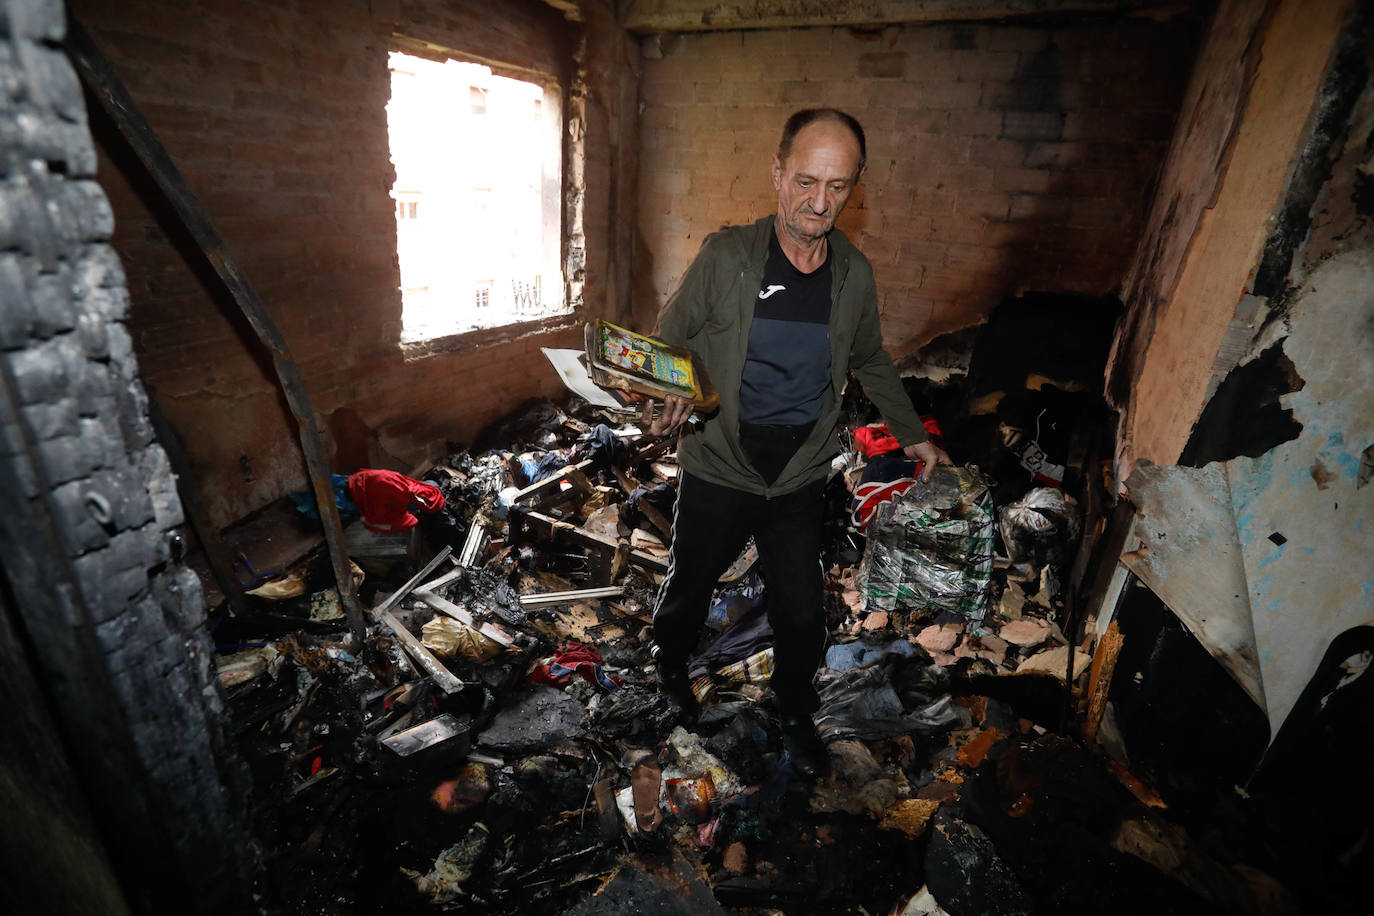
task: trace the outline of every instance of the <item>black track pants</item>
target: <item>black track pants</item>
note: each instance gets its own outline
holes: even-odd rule
[[[683,473],[675,509],[669,571],[660,590],[654,616],[654,634],[664,668],[685,664],[697,641],[718,578],[735,559],[751,534],[759,550],[769,620],[775,634],[774,672],[771,685],[784,715],[809,715],[820,707],[813,680],[824,653],[826,636],[820,558],[825,483],[824,479],[795,492],[769,499],[722,486]]]

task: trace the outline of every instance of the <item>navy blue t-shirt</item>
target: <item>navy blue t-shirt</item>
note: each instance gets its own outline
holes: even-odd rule
[[[752,322],[739,395],[740,420],[757,425],[788,426],[812,423],[819,417],[830,378],[830,354],[828,328],[831,306],[831,257],[829,252],[823,265],[809,274],[800,272],[785,256],[775,235],[770,238],[770,248]]]

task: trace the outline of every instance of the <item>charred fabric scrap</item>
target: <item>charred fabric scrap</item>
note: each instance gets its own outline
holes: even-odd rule
[[[354,652],[321,556],[247,594],[248,615],[218,619],[219,675],[228,692],[239,744],[256,777],[258,823],[275,897],[301,913],[447,909],[490,913],[767,912],[960,913],[1254,911],[1244,880],[1217,888],[1173,864],[1143,837],[1170,836],[1173,861],[1214,863],[1178,837],[1146,787],[1079,741],[1058,735],[1068,679],[1082,687],[1091,658],[1085,642],[1071,657],[1065,600],[1083,532],[1098,528],[1080,507],[1108,499],[1097,456],[1111,455],[1088,377],[1054,379],[1040,371],[988,383],[969,373],[936,388],[913,381],[916,402],[943,405],[928,420],[960,464],[920,484],[863,404],[853,402],[830,484],[833,508],[824,548],[831,643],[820,677],[824,706],[816,718],[834,764],[831,776],[812,785],[793,776],[767,682],[773,665],[766,590],[748,547],[720,584],[691,674],[705,711],[689,729],[655,688],[649,651],[653,598],[666,564],[677,472],[670,443],[644,440],[634,427],[577,400],[565,410],[546,402],[529,403],[485,438],[491,449],[456,454],[414,479],[389,473],[335,480],[350,548],[371,627]],[[413,531],[430,562],[411,563]],[[972,465],[1001,468],[995,480]]]

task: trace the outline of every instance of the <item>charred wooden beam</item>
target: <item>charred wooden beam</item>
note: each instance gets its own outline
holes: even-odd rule
[[[298,367],[281,332],[268,314],[266,307],[213,226],[205,208],[189,188],[175,164],[113,68],[69,9],[65,48],[79,76],[147,172],[182,226],[189,234],[272,357],[279,384],[298,427],[302,452],[317,502],[339,594],[355,643],[361,644],[366,626],[357,598],[321,434]]]
[[[512,539],[518,539],[521,529],[531,525],[536,526],[551,537],[561,532],[600,553],[613,557],[623,551],[630,563],[650,571],[666,574],[668,567],[668,561],[640,550],[632,550],[614,539],[593,533],[571,524],[534,511],[525,510],[518,506],[512,506],[511,514]]]

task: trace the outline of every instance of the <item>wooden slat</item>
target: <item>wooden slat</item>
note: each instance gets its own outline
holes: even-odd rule
[[[549,605],[589,601],[621,596],[625,593],[623,586],[607,586],[594,588],[559,592],[541,593],[520,596],[521,607],[540,607]]]
[[[517,644],[515,638],[497,625],[485,622],[478,623],[468,611],[440,596],[427,591],[418,590],[413,593],[414,597],[504,646],[508,648]]]
[[[613,555],[623,547],[615,540],[586,530],[535,511],[513,509],[513,514],[518,513],[524,520],[535,523],[549,533],[560,532],[566,533],[575,540],[600,551]],[[642,551],[627,550],[627,560],[634,565],[660,573],[666,573],[668,569],[667,561]]]
[[[466,567],[471,566],[480,552],[485,535],[485,528],[475,517],[466,536],[460,555],[455,561],[459,566]]]
[[[204,207],[191,191],[176,166],[106,58],[69,9],[65,48],[83,83],[109,118],[152,180],[169,209],[194,242],[272,358],[279,385],[297,425],[302,452],[318,506],[336,584],[355,644],[361,644],[365,634],[365,621],[357,599],[321,433],[301,375],[284,338],[252,285],[214,228]]]
[[[428,582],[419,585],[415,587],[415,591],[424,591],[433,592],[438,589],[461,577],[463,573],[463,568],[459,566]]]
[[[391,630],[407,653],[433,680],[437,686],[447,694],[454,694],[463,688],[464,684],[449,671],[414,635],[410,633],[390,611],[382,611],[376,614],[380,622]]]
[[[566,466],[548,478],[530,485],[516,493],[511,499],[512,503],[523,505],[534,503],[545,497],[555,496],[560,492],[562,483],[566,480],[575,488],[585,493],[592,493],[595,489],[584,473],[592,465],[592,460],[588,459],[573,465]]]
[[[652,462],[676,446],[678,440],[677,436],[664,438],[641,449],[635,456],[635,462]]]
[[[1112,621],[1099,641],[1094,653],[1089,680],[1087,708],[1081,729],[1086,741],[1095,742],[1105,708],[1117,661],[1125,640],[1116,621]]]
[[[380,614],[395,606],[415,589],[424,578],[432,573],[451,553],[453,548],[447,544],[428,564],[412,577],[395,592],[390,595],[379,605],[374,610],[374,614]]]
[[[636,507],[640,512],[665,538],[665,543],[671,543],[672,536],[671,523],[661,512],[646,499],[641,499]],[[618,481],[628,497],[640,484],[633,477],[619,467],[613,469]]]

